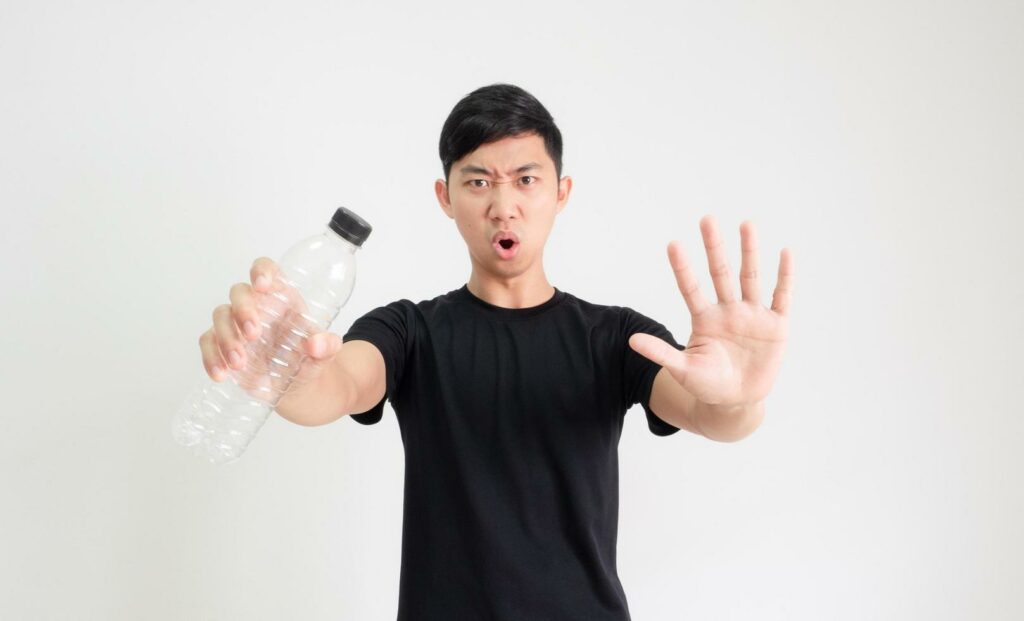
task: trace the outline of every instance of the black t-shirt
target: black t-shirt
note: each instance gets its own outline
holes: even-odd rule
[[[627,307],[594,305],[556,288],[552,298],[537,306],[516,309],[497,307],[477,297],[463,287],[419,304],[403,299],[372,310],[354,321],[342,340],[366,340],[381,350],[386,366],[386,396],[372,410],[351,417],[364,425],[380,421],[385,400],[390,400],[398,420],[406,458],[398,621],[451,620],[521,621],[526,620],[629,620],[627,600],[617,574],[616,555],[618,512],[618,443],[627,409],[640,402],[652,433],[664,436],[680,431],[651,412],[648,398],[659,366],[630,349],[627,338],[638,332],[656,335],[683,350],[663,325]]]

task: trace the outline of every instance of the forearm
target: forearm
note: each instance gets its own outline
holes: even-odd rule
[[[765,409],[763,400],[755,403],[736,406],[726,407],[708,404],[695,400],[693,408],[693,419],[703,435],[713,440],[721,442],[735,442],[748,436],[760,426],[764,416]]]
[[[350,412],[353,405],[356,401],[356,385],[348,375],[333,365],[326,368],[315,378],[305,385],[292,385],[279,401],[275,410],[281,417],[291,422],[304,426],[318,426],[327,424]]]

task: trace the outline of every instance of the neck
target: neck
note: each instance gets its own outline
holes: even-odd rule
[[[492,274],[485,274],[474,269],[467,284],[467,288],[475,296],[493,305],[505,308],[526,308],[540,305],[548,300],[553,296],[555,291],[542,271],[534,275],[524,274],[513,277],[498,277]]]

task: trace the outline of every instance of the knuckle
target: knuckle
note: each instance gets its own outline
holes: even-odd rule
[[[276,265],[274,261],[270,258],[265,256],[261,256],[255,260],[249,273],[254,276],[263,271],[273,271]]]
[[[230,325],[226,325],[217,333],[217,348],[225,353],[238,342],[234,332],[234,327]]]
[[[222,359],[226,361],[229,353],[236,345],[236,341],[233,337],[225,335],[219,335],[211,349],[214,358]]]

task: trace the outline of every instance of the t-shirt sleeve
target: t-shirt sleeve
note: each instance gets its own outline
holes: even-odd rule
[[[645,412],[650,431],[656,435],[665,436],[678,432],[679,428],[661,419],[651,410],[649,402],[654,379],[661,366],[633,350],[628,343],[630,336],[636,333],[645,333],[661,338],[681,351],[686,347],[679,344],[664,325],[628,307],[624,307],[622,322],[623,331],[621,342],[624,349],[623,366],[623,391],[626,401],[625,405],[627,409],[633,405],[640,403]]]
[[[366,425],[375,424],[381,420],[385,401],[394,401],[404,371],[408,353],[411,349],[411,336],[413,332],[410,321],[409,304],[408,300],[399,300],[386,305],[372,309],[354,321],[342,338],[343,342],[362,340],[372,343],[381,353],[385,363],[386,393],[379,403],[366,412],[350,415],[355,421]]]

